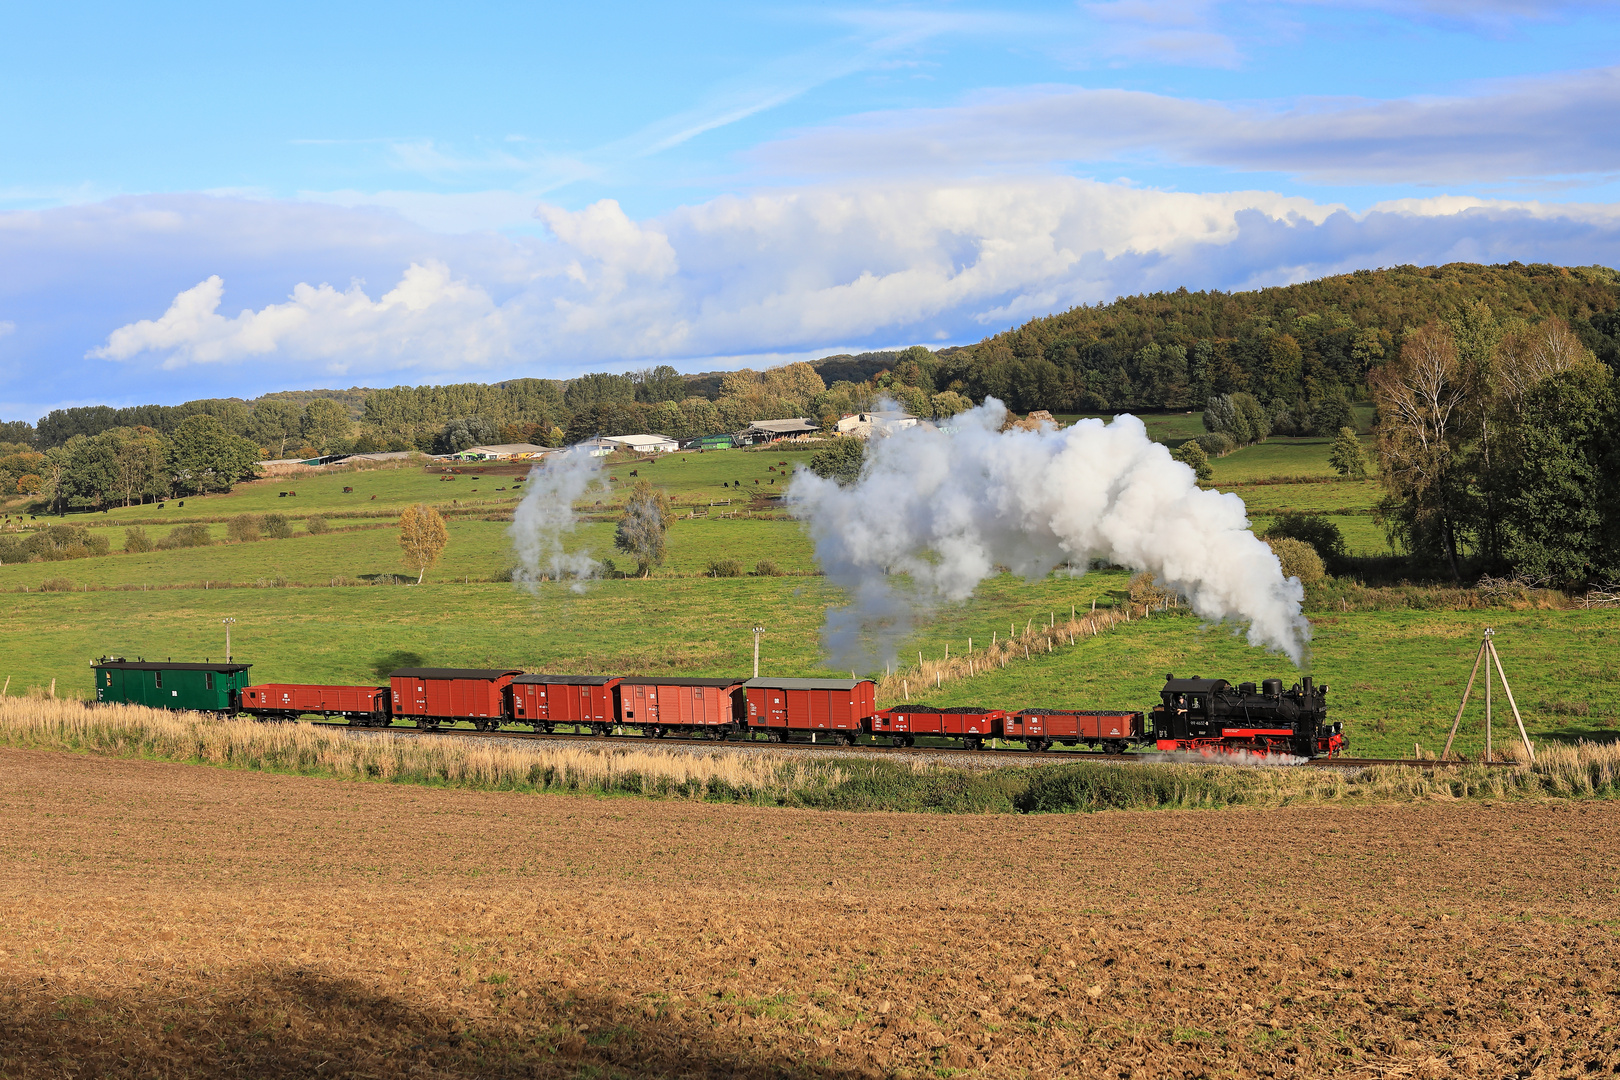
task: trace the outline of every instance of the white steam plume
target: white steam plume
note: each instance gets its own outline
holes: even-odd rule
[[[599,460],[583,449],[575,448],[549,456],[531,469],[527,477],[525,494],[516,510],[509,530],[519,562],[513,579],[535,593],[541,580],[573,578],[573,591],[584,593],[586,581],[597,571],[597,564],[586,551],[564,552],[563,535],[574,531],[577,523],[572,506],[600,483]]]
[[[1246,623],[1249,644],[1278,649],[1303,666],[1311,630],[1300,609],[1305,590],[1297,578],[1284,579],[1278,558],[1249,530],[1245,505],[1239,496],[1198,489],[1193,471],[1148,438],[1142,421],[1126,414],[1109,423],[1086,419],[1064,430],[1000,431],[1007,409],[994,398],[950,421],[950,433],[916,427],[871,440],[860,480],[848,488],[801,470],[787,496],[808,526],[822,570],[852,597],[849,606],[829,610],[822,640],[835,668],[846,669],[875,659],[862,640],[873,641],[890,661],[918,606],[965,599],[1001,564],[1033,581],[1066,564],[1078,577],[1094,558],[1153,572],[1158,581],[1189,600],[1194,611],[1208,619]],[[889,573],[909,574],[913,589],[902,595],[888,582]]]

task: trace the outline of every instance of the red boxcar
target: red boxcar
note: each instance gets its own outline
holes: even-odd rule
[[[1084,742],[1093,746],[1101,744],[1114,752],[1123,752],[1130,742],[1142,739],[1144,735],[1143,714],[1139,711],[1025,709],[1007,717],[1003,722],[1002,735],[1007,738],[1024,740],[1031,750],[1044,750],[1057,741],[1069,745]]]
[[[766,732],[773,741],[781,741],[789,731],[833,731],[841,734],[845,742],[853,744],[857,735],[868,729],[868,722],[875,712],[875,683],[869,680],[756,678],[743,683],[747,701],[747,721],[750,729]]]
[[[661,735],[668,730],[739,731],[747,709],[742,693],[743,681],[739,679],[720,679],[626,678],[619,681],[617,697],[620,723],[644,727],[648,734]]]
[[[879,713],[873,717],[871,728],[872,734],[888,734],[897,745],[913,745],[917,736],[934,736],[964,739],[967,746],[974,749],[982,748],[983,740],[1000,734],[996,725],[1007,715],[1005,711],[978,707],[937,708],[922,706],[899,706]]]
[[[442,724],[466,720],[472,721],[479,730],[491,730],[499,726],[505,716],[505,689],[522,672],[517,669],[403,668],[390,673],[392,713],[396,718],[415,718],[418,728],[432,729]]]
[[[620,681],[617,677],[569,676],[542,674],[523,674],[512,680],[508,690],[510,701],[508,716],[513,722],[533,724],[536,731],[551,732],[557,723],[589,727],[593,734],[602,734],[616,722],[614,690]]]
[[[347,717],[352,723],[386,725],[389,721],[389,691],[385,688],[370,686],[334,686],[291,684],[266,684],[242,688],[239,699],[241,710],[260,717],[291,718],[306,714]]]

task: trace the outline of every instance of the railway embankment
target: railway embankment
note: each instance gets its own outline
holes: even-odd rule
[[[1509,767],[1465,763],[1439,768],[1390,763],[1323,769],[1282,766],[1242,768],[1188,763],[1042,762],[1010,767],[964,768],[915,756],[878,760],[833,755],[781,757],[717,746],[710,752],[649,747],[637,740],[577,746],[379,732],[359,739],[344,730],[124,706],[92,706],[74,699],[0,698],[0,745],[185,763],[369,782],[533,794],[633,797],[841,810],[1004,813],[1386,804],[1504,799],[1612,798],[1620,793],[1620,748],[1585,743],[1541,749],[1535,762]]]

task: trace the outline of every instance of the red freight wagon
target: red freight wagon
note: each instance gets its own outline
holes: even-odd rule
[[[1024,740],[1031,750],[1045,750],[1058,741],[1070,746],[1083,741],[1093,746],[1102,743],[1110,752],[1123,753],[1129,742],[1143,739],[1143,716],[1142,712],[1026,709],[1005,718],[1002,734],[1007,738]]]
[[[751,729],[765,731],[773,741],[781,741],[792,731],[837,731],[847,743],[852,744],[875,712],[875,683],[869,680],[815,679],[790,678],[786,679],[756,678],[743,683],[747,701],[747,721]]]
[[[403,668],[390,673],[393,716],[401,718],[414,717],[418,727],[431,730],[446,722],[472,721],[479,730],[494,730],[504,719],[504,692],[513,679],[523,673],[513,669]]]
[[[998,734],[996,723],[1008,715],[1005,711],[978,707],[938,708],[922,706],[903,706],[883,711],[873,718],[871,729],[874,734],[888,734],[897,745],[912,745],[918,735],[962,738],[970,749],[981,749],[984,739]]]
[[[661,736],[668,731],[695,730],[705,732],[718,729],[728,733],[739,729],[747,708],[742,695],[743,680],[737,679],[686,679],[626,678],[618,682],[619,719],[623,724],[640,726],[650,735]]]
[[[384,726],[388,724],[389,691],[385,688],[370,686],[335,686],[288,684],[267,684],[243,688],[240,693],[240,709],[257,716],[269,718],[292,718],[306,714],[347,717],[352,724]]]
[[[591,734],[602,735],[615,723],[614,690],[620,680],[616,677],[523,674],[512,680],[508,692],[511,702],[508,714],[513,722],[532,724],[536,731],[551,732],[558,723],[590,728]]]

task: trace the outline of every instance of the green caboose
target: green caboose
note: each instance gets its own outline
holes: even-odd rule
[[[189,663],[134,661],[105,657],[93,663],[97,702],[133,704],[166,709],[223,712],[235,711],[240,690],[250,685],[248,664],[226,663]]]

